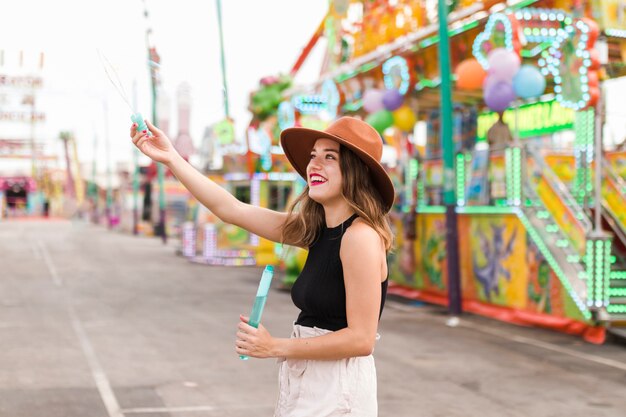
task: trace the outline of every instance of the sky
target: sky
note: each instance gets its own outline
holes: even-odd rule
[[[149,15],[149,23],[144,17],[144,0],[25,0],[6,2],[0,13],[0,50],[2,54],[0,74],[25,75],[34,74],[43,76],[44,86],[36,92],[36,109],[46,114],[46,123],[38,124],[33,135],[47,144],[48,153],[63,155],[58,136],[61,131],[72,131],[77,140],[79,159],[90,167],[95,155],[99,172],[105,172],[108,160],[113,169],[120,163],[132,162],[132,147],[128,135],[131,111],[107,78],[98,51],[110,62],[128,100],[146,117],[150,115],[151,107],[145,36],[147,26],[152,28],[152,40],[161,57],[162,94],[170,98],[170,136],[177,134],[176,91],[184,81],[191,86],[192,107],[190,133],[195,144],[199,145],[206,126],[224,118],[218,25],[215,0],[145,0]],[[224,44],[231,116],[235,119],[237,135],[242,138],[251,115],[247,109],[249,92],[257,88],[260,77],[288,73],[326,13],[329,0],[222,0]],[[607,83],[607,124],[605,131],[608,143],[622,141],[626,135],[625,114],[622,103],[626,88],[621,80]],[[319,74],[324,48],[316,48],[296,79],[296,84],[309,84],[316,80]],[[30,138],[31,132],[27,123],[0,122],[0,137]],[[35,68],[40,51],[45,53],[45,63],[41,73]],[[0,107],[6,107],[5,98],[12,91],[0,89]],[[24,67],[18,67],[19,51],[24,51]],[[29,161],[22,161],[20,166],[29,173]],[[5,169],[10,162],[0,158],[0,168]],[[147,158],[142,156],[141,164],[148,163]],[[61,158],[57,166],[65,167]]]
[[[112,77],[121,87],[128,101],[147,118],[151,113],[149,75],[146,57],[146,27],[152,27],[152,42],[161,57],[162,94],[170,98],[170,136],[175,137],[177,131],[176,92],[183,81],[190,85],[192,102],[190,133],[195,144],[199,145],[206,126],[224,118],[218,23],[216,1],[178,0],[105,0],[20,0],[5,4],[0,15],[0,50],[4,51],[0,74],[42,75],[44,86],[36,92],[36,110],[46,113],[46,121],[35,128],[36,137],[48,143],[50,153],[61,152],[58,138],[60,131],[71,131],[76,136],[80,161],[89,165],[96,154],[99,170],[105,169],[107,157],[113,167],[119,162],[132,162],[132,145],[128,136],[131,110],[107,78],[100,55],[113,67]],[[249,92],[257,88],[260,78],[289,71],[325,15],[329,0],[222,0],[222,16],[230,114],[235,120],[237,134],[242,137],[251,117],[247,109]],[[311,58],[298,75],[295,82],[304,84],[314,81],[319,74],[323,48],[317,48]],[[30,138],[30,127],[25,124],[2,122],[0,136]],[[40,72],[36,66],[40,51],[46,54],[43,68]],[[19,51],[24,51],[23,67],[19,67]],[[148,22],[144,16],[144,3],[149,11]]]

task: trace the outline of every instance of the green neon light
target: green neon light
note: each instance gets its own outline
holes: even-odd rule
[[[514,175],[513,171],[512,150],[510,147],[505,150],[505,180],[506,186],[507,204],[514,205],[513,188],[513,175]]]
[[[607,312],[611,313],[620,314],[626,313],[626,305],[620,305],[612,304],[608,306],[607,307]]]
[[[446,212],[446,207],[444,206],[420,206],[417,211],[421,214],[421,213],[426,214],[445,214]]]
[[[600,238],[598,239],[591,239],[587,240],[585,257],[586,263],[586,269],[588,277],[588,291],[587,304],[591,307],[606,307],[609,303],[610,283],[610,261],[611,247],[612,241],[608,238]]]
[[[595,124],[594,109],[588,109],[588,110],[576,112],[574,127],[575,131],[575,138],[574,149],[576,161],[576,169],[574,181],[573,194],[579,205],[584,206],[587,198],[591,195],[593,188],[591,166],[594,156],[594,146],[593,148],[595,133],[594,128]]]
[[[449,35],[452,36],[459,34],[479,26],[479,22],[477,21],[473,21],[453,30],[449,31]]]
[[[457,207],[455,212],[462,214],[512,214],[516,214],[514,208],[510,207],[485,206],[466,206],[464,207]]]
[[[347,112],[360,110],[359,109],[363,106],[362,100],[358,99],[360,100],[356,100],[350,103],[346,103],[343,107],[343,110]]]
[[[406,204],[404,205],[412,205],[413,203],[412,198],[413,200],[412,186],[411,167],[410,169],[411,162],[409,162],[409,166],[408,169],[405,169],[404,187],[405,191],[404,196],[405,194],[405,200]]]
[[[375,61],[371,61],[373,62],[366,63],[364,64],[356,70],[357,73],[361,73],[369,71],[377,67],[378,65],[379,64]]]
[[[580,263],[581,259],[579,255],[568,255],[567,258],[567,262],[572,263]]]
[[[591,314],[585,304],[574,290],[571,285],[567,277],[552,254],[548,247],[532,225],[526,215],[518,208],[514,209],[516,214],[527,230],[529,235],[538,248],[546,261],[555,273],[563,286],[568,292],[578,307],[581,313],[587,320],[591,320]]]
[[[518,108],[519,137],[524,138],[543,135],[564,130],[570,129],[574,128],[575,113],[572,109],[564,108],[556,100],[523,105]],[[478,118],[477,137],[480,140],[485,140],[488,129],[497,121],[498,117],[497,113],[493,112],[480,114]],[[511,109],[504,112],[503,118],[513,132],[515,130],[515,110]]]
[[[546,219],[550,218],[550,213],[547,211],[544,210],[537,212],[537,218],[542,219]]]
[[[434,35],[425,39],[420,42],[419,43],[419,47],[422,48],[426,48],[433,45],[434,44],[439,42],[439,37],[438,35]]]
[[[466,168],[465,155],[462,153],[458,153],[456,159],[456,186],[457,206],[465,206],[465,197],[466,175]]]
[[[521,149],[518,147],[514,147],[505,149],[505,168],[506,184],[507,204],[514,206],[518,206],[522,204],[521,167]]]
[[[607,28],[606,27],[605,32],[606,35],[611,37],[626,38],[626,30],[621,29]]]
[[[546,226],[546,231],[551,234],[558,233],[560,230],[559,226],[554,224],[552,224]]]
[[[610,275],[610,279],[617,280],[626,280],[626,271],[611,271]]]
[[[436,77],[432,79],[427,79],[425,78],[416,83],[414,87],[416,91],[420,91],[425,88],[434,88],[439,86],[441,82],[440,78]]]
[[[421,178],[418,182],[418,206],[426,206],[426,199],[425,186],[424,182]]]
[[[522,198],[522,150],[518,147],[514,147],[513,150],[513,200],[515,205],[518,206],[521,204]]]
[[[353,70],[346,73],[338,75],[335,79],[335,80],[337,83],[341,83],[359,74],[358,73],[358,72],[354,70]]]
[[[626,297],[626,288],[613,288],[609,289],[609,296],[612,297]]]
[[[537,56],[547,49],[551,46],[552,42],[544,42],[540,44],[539,44],[533,48],[534,49],[528,50],[524,49],[520,51],[520,54],[522,58],[533,58]],[[526,27],[525,31],[526,33],[526,29],[531,29]]]

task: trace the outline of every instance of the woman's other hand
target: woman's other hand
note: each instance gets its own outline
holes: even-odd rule
[[[257,329],[248,324],[249,318],[240,314],[240,322],[238,326],[236,345],[236,350],[237,354],[258,358],[269,358],[274,356],[272,352],[274,343],[274,340],[261,323]]]

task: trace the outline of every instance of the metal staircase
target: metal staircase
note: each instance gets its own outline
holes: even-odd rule
[[[547,165],[538,151],[531,148],[526,148],[526,163],[522,180],[525,200],[523,207],[518,215],[527,228],[530,236],[539,249],[546,260],[569,293],[585,317],[589,320],[592,316],[587,305],[587,281],[584,261],[585,243],[584,238],[591,230],[591,223],[565,187]]]

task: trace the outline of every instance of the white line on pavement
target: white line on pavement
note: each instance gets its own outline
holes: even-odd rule
[[[81,348],[86,359],[97,388],[107,411],[109,417],[124,417],[123,413],[121,413],[119,404],[117,400],[106,375],[98,360],[94,349],[73,307],[69,292],[66,292],[66,296],[68,312],[75,333],[79,341]],[[58,275],[53,262],[42,241],[39,239],[38,244],[43,254],[46,265],[54,282],[58,286],[62,286],[62,280]]]
[[[266,405],[264,406],[257,404],[244,405],[238,404],[237,405],[225,406],[190,406],[168,407],[142,407],[123,409],[120,411],[125,414],[139,414],[162,413],[186,413],[225,410],[233,410],[252,409],[257,410],[261,407],[271,409],[273,409],[274,405]]]
[[[94,380],[100,395],[110,417],[124,417],[109,381],[101,365],[98,360],[94,349],[85,331],[72,306],[70,304],[69,309],[70,316],[74,330],[80,342],[81,347],[86,358]]]
[[[214,411],[217,409],[212,406],[190,406],[186,407],[173,407],[169,408],[165,407],[143,407],[137,408],[123,409],[120,411],[124,414],[137,414],[160,413],[172,413],[193,412]]]
[[[41,259],[41,253],[37,243],[36,245],[33,241],[30,241],[31,251],[32,249],[33,254],[33,258],[37,260]]]
[[[43,242],[40,240],[38,240],[37,243],[42,254],[47,267],[50,273],[53,283],[59,287],[63,285],[62,279],[60,278],[52,261],[49,253]]]

